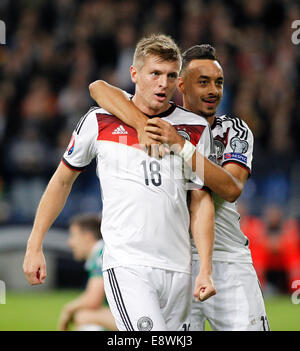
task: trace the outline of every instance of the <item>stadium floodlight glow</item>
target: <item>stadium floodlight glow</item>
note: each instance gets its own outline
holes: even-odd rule
[[[0,20],[0,44],[6,44],[6,25],[4,21]]]
[[[4,281],[0,280],[0,304],[6,304],[6,286]]]
[[[293,44],[298,45],[300,42],[300,20],[296,20],[292,22],[291,28],[296,29],[292,34],[291,40]]]

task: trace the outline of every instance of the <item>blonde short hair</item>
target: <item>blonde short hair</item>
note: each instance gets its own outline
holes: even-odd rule
[[[145,58],[151,56],[155,56],[159,57],[162,61],[178,61],[179,65],[179,69],[181,69],[182,59],[180,50],[177,45],[171,37],[166,35],[160,34],[152,34],[151,36],[143,38],[139,41],[136,47],[133,60],[133,66],[139,69],[143,66]]]

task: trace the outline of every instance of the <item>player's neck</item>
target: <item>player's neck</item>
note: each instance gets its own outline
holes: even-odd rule
[[[154,109],[149,106],[143,99],[136,94],[135,94],[132,99],[132,101],[139,110],[145,114],[149,116],[153,116],[158,115],[166,111],[170,108],[171,104],[169,102],[167,105],[160,109]]]
[[[211,126],[213,125],[216,117],[215,113],[214,115],[209,115],[209,116],[201,112],[200,110],[194,109],[188,104],[184,97],[183,98],[183,107],[200,116],[205,118]]]
[[[207,117],[204,116],[210,125],[211,127],[213,125],[216,117],[215,115]]]
[[[91,258],[91,256],[96,248],[97,241],[91,241],[87,243],[86,258],[87,260],[90,256]]]

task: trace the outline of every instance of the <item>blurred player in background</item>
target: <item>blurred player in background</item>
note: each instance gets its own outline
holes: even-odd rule
[[[190,173],[186,178],[182,173],[183,161],[188,161],[196,154],[210,156],[212,149],[212,140],[208,124],[204,119],[169,102],[176,88],[177,80],[181,66],[181,55],[177,46],[170,37],[160,35],[142,39],[137,45],[133,64],[131,68],[131,77],[136,86],[136,92],[133,98],[134,104],[144,112],[152,116],[160,116],[175,124],[182,126],[190,133],[194,143],[185,145],[184,139],[177,145],[176,154],[168,155],[159,162],[144,153],[139,144],[136,131],[102,108],[91,109],[79,122],[73,133],[72,138],[60,164],[50,181],[38,207],[32,231],[28,241],[23,267],[27,280],[32,284],[42,284],[46,277],[46,265],[42,247],[43,238],[63,208],[77,176],[95,157],[97,161],[97,173],[100,180],[103,205],[101,230],[105,244],[103,259],[103,273],[106,296],[119,330],[179,330],[187,327],[186,322],[190,310],[191,280],[191,249],[189,237],[189,214],[186,202],[188,180],[192,179],[196,188],[202,188],[204,181]],[[214,210],[210,194],[205,191],[194,191],[192,196],[199,205],[201,216],[197,215],[196,221],[199,225],[194,233],[196,245],[202,260],[201,270],[196,280],[194,292],[195,298],[204,300],[216,293],[211,278],[211,260],[214,232]]]
[[[85,261],[85,269],[88,274],[88,281],[85,291],[79,297],[65,305],[62,310],[59,320],[58,330],[67,330],[71,322],[73,322],[76,330],[86,331],[109,330],[116,330],[115,321],[108,307],[104,305],[105,301],[104,283],[102,269],[102,256],[104,244],[100,229],[101,221],[99,216],[91,214],[77,215],[70,220],[69,235],[68,243],[73,253],[75,259],[79,261]]]
[[[215,296],[204,302],[193,301],[191,325],[191,330],[204,330],[205,320],[209,321],[213,330],[269,330],[263,298],[256,273],[253,267],[251,255],[249,248],[249,241],[239,228],[239,215],[236,209],[236,200],[240,195],[251,171],[253,144],[253,136],[246,123],[238,118],[226,116],[216,117],[216,109],[222,98],[224,78],[222,68],[216,57],[214,48],[209,45],[201,45],[190,48],[183,55],[183,64],[178,87],[183,96],[184,107],[201,116],[205,117],[211,127],[217,154],[217,165],[205,161],[204,168],[204,177],[205,185],[212,189],[215,208],[215,240],[213,256],[213,278],[217,292]],[[119,110],[115,112],[119,118],[126,119],[126,123],[136,128],[141,138],[146,146],[159,142],[171,145],[178,142],[179,136],[174,128],[165,122],[155,119],[148,120],[146,116],[137,116],[138,112],[121,91],[101,81],[97,81],[90,85],[91,96],[101,105],[110,111],[113,105],[108,101],[118,101]],[[194,254],[193,259],[193,276],[197,276],[199,269],[199,254]],[[228,175],[232,176],[240,187],[240,191],[236,191],[234,187],[228,186]],[[196,228],[191,217],[191,231]]]

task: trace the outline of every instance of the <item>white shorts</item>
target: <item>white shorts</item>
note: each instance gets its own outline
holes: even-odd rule
[[[189,315],[191,303],[191,275],[189,274],[142,266],[132,266],[128,267],[119,267],[103,271],[105,292],[112,313],[115,319],[118,329],[122,331],[148,331],[184,330],[188,324],[187,319]]]
[[[217,293],[204,302],[192,301],[192,309],[190,318],[191,322],[191,330],[195,331],[204,330],[205,320],[208,320],[213,330],[222,331],[259,331],[270,330],[268,320],[266,314],[262,292],[259,283],[256,272],[252,264],[244,263],[223,262],[213,261],[213,277],[214,283]],[[199,271],[199,261],[192,261],[192,268],[193,284]]]

